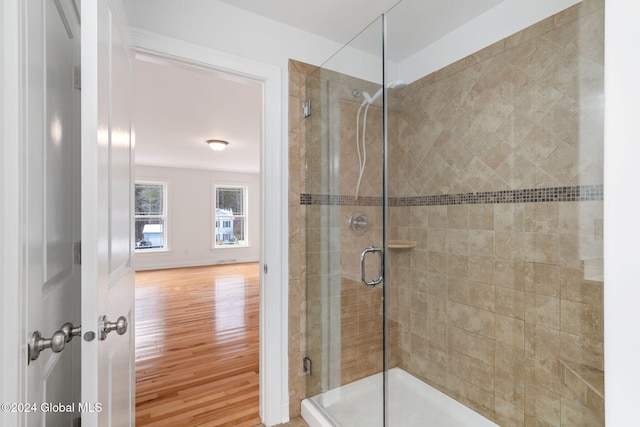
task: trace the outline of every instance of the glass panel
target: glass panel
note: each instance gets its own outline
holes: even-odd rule
[[[244,215],[244,192],[242,188],[217,188],[217,194],[216,207],[220,209],[230,211],[232,215]]]
[[[161,183],[135,183],[135,250],[156,249],[164,249],[166,244],[165,215],[165,184]]]
[[[389,69],[399,69],[407,87],[388,91],[390,241],[388,293],[389,351],[389,425],[396,427],[419,425],[476,426],[497,425],[603,425],[603,192],[603,127],[604,1],[583,2],[550,18],[543,14],[521,27],[522,31],[483,41],[508,21],[507,1],[489,31],[493,9],[477,20],[463,19],[457,33],[410,47],[395,40],[409,31],[420,30],[410,39],[416,43],[427,33],[429,15],[415,14],[421,0],[404,0],[387,15]],[[437,403],[428,396],[446,394],[473,411],[465,422],[461,417],[465,410]],[[413,16],[421,25],[407,25],[406,18]],[[394,249],[393,240],[407,243]]]
[[[246,187],[216,187],[215,230],[215,247],[234,246],[244,246],[248,244],[245,237],[246,232],[245,209]]]
[[[306,218],[306,290],[307,356],[311,363],[311,375],[307,376],[307,394],[335,425],[347,427],[358,425],[383,426],[383,285],[366,286],[361,283],[361,253],[366,247],[380,248],[383,241],[382,165],[383,155],[382,62],[382,17],[305,79],[306,96],[311,102],[311,115],[305,119],[305,192],[302,197]],[[366,280],[373,281],[380,276],[380,254],[372,250],[364,259]],[[358,381],[369,377],[370,386]]]
[[[164,215],[164,184],[135,184],[135,215]]]
[[[136,249],[156,249],[165,247],[164,228],[164,220],[161,218],[135,218],[136,242]]]

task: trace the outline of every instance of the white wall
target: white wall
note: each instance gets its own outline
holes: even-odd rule
[[[410,83],[484,48],[530,26],[583,0],[506,0],[420,51],[400,63],[398,73],[404,81]]]
[[[132,27],[170,37],[241,57],[280,67],[283,71],[283,85],[285,101],[288,94],[287,88],[288,76],[287,71],[289,58],[319,66],[344,45],[281,23],[268,19],[216,0],[137,0],[126,2],[128,22]],[[379,81],[380,71],[380,57],[348,47],[350,60],[334,64],[337,71],[371,81]],[[357,34],[363,28],[354,28],[353,35]],[[371,11],[373,15],[371,20],[375,19],[375,12]]]
[[[323,61],[332,53],[340,48],[339,44],[259,16],[216,0],[135,0],[127,3],[127,14],[131,26],[236,55],[249,58],[268,64],[280,66],[286,70],[288,59],[294,57],[300,60],[316,64]]]
[[[640,157],[640,128],[637,121],[640,116],[640,81],[638,77],[640,65],[637,55],[631,53],[640,42],[640,3],[636,0],[605,0],[605,87],[606,99],[605,122],[604,218],[605,280],[604,292],[605,312],[605,410],[607,426],[625,426],[638,425],[638,404],[640,400],[640,366],[640,335],[638,331],[640,324],[640,271],[638,264],[640,233],[637,194],[640,181],[640,169],[637,162]]]
[[[136,270],[143,270],[193,266],[235,262],[249,262],[258,261],[260,256],[261,219],[260,214],[260,174],[238,173],[149,166],[136,166],[136,181],[154,181],[167,183],[167,226],[168,252],[137,252],[135,258]],[[212,223],[212,186],[216,184],[243,185],[248,186],[249,240],[249,247],[211,249]]]

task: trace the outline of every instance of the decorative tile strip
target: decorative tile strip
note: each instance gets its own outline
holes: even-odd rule
[[[300,203],[303,205],[344,205],[351,206],[349,205],[362,206],[378,206],[382,205],[382,197],[375,197],[363,196],[359,197],[357,202],[355,196],[322,194],[311,194],[303,193],[300,197]]]
[[[558,202],[577,201],[593,201],[604,200],[603,185],[586,185],[578,186],[496,191],[473,193],[467,193],[406,197],[390,197],[389,206],[431,206],[469,204],[493,204],[516,203]],[[357,201],[354,196],[303,193],[300,197],[300,205],[327,205],[382,206],[382,197],[359,197]]]

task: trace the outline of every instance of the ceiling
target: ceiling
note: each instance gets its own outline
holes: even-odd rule
[[[168,166],[200,169],[257,173],[260,169],[260,148],[262,121],[262,87],[260,83],[213,71],[138,55],[135,66],[135,81],[136,165]],[[206,139],[221,139],[229,142],[227,148],[220,152],[212,151],[206,143]]]
[[[391,60],[399,62],[419,51],[470,20],[506,0],[332,0],[273,0],[269,1],[253,0],[220,0],[223,2],[251,12],[343,44],[347,43],[362,30],[383,13],[387,13],[387,30],[389,46],[387,51]],[[376,52],[380,50],[378,46],[370,48],[364,45],[359,47]],[[358,45],[359,39],[354,43]],[[375,40],[377,46],[379,41]]]
[[[260,168],[260,157],[262,90],[260,84],[223,74],[140,56],[136,65],[135,95],[136,139],[136,163],[140,165],[155,165],[258,173]],[[339,43],[345,44],[382,13],[387,11],[388,56],[392,61],[400,62],[504,0],[404,0],[400,3],[396,0],[279,0],[219,0],[225,3]],[[223,139],[229,141],[229,147],[223,152],[213,152],[205,143],[205,139]],[[369,42],[364,36],[353,41],[355,47],[366,50],[380,50],[367,46]],[[379,38],[373,42],[379,46]]]

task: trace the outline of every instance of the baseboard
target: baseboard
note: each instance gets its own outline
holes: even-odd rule
[[[223,262],[214,261],[210,260],[177,262],[171,262],[167,263],[163,262],[151,265],[137,266],[135,267],[135,271],[143,271],[165,269],[180,268],[195,267],[219,265],[235,264],[240,263],[258,262],[259,259],[250,258],[244,259],[240,258],[236,258],[232,261],[228,260],[223,260]]]

